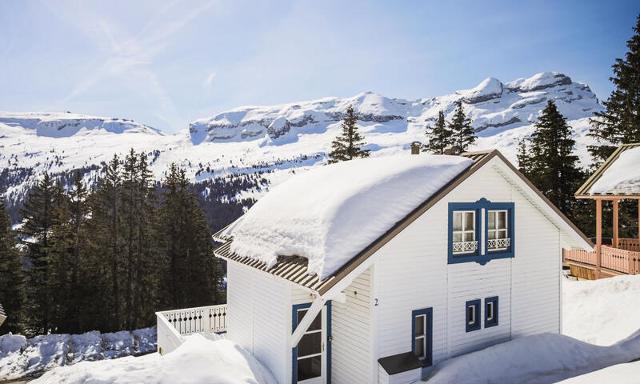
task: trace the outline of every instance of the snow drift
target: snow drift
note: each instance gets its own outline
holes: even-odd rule
[[[319,275],[321,279],[333,273],[464,170],[473,163],[466,157],[439,155],[426,155],[416,156],[405,153],[404,155],[353,160],[317,168],[291,178],[275,188],[256,203],[234,227],[230,233],[234,239],[231,246],[232,251],[273,265],[279,256],[299,256],[307,258],[309,272]]]
[[[589,193],[604,194],[610,193],[615,194],[635,194],[640,193],[640,147],[636,147],[625,151],[621,153],[616,161],[608,168],[604,172],[598,181],[591,186]]]
[[[211,340],[197,334],[188,337],[184,344],[172,352],[166,355],[153,354],[141,357],[126,357],[121,359],[79,363],[73,366],[61,367],[51,371],[31,383],[36,384],[62,383],[69,384],[87,384],[91,383],[110,384],[176,384],[277,384],[271,373],[254,358],[250,353],[231,341],[222,339]]]

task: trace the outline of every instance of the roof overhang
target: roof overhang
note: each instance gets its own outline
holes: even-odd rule
[[[598,199],[607,200],[630,199],[640,199],[640,193],[632,194],[605,194],[591,193],[589,192],[591,188],[615,162],[620,156],[624,152],[630,149],[640,147],[640,143],[635,143],[631,144],[624,144],[619,146],[607,159],[585,182],[575,193],[575,197],[578,199]]]

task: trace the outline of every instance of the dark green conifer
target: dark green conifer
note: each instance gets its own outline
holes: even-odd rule
[[[451,147],[453,143],[453,135],[446,123],[445,116],[443,111],[439,111],[437,120],[433,126],[427,126],[426,131],[426,135],[428,140],[427,149],[430,152],[436,154],[443,154],[447,148]]]
[[[471,125],[471,120],[465,115],[463,106],[461,100],[457,100],[453,117],[449,123],[448,129],[450,132],[452,137],[451,142],[452,149],[454,154],[458,154],[466,151],[475,141],[477,137],[476,136],[475,131]]]
[[[369,157],[369,150],[363,149],[366,144],[363,137],[358,130],[357,124],[357,117],[352,106],[348,106],[347,110],[341,126],[342,132],[332,143],[332,149],[328,156],[329,156],[329,163],[337,163],[335,162],[350,160],[358,157],[363,158]]]
[[[23,320],[25,300],[24,289],[25,289],[24,278],[21,261],[21,255],[16,247],[15,234],[11,228],[11,224],[5,206],[4,199],[0,197],[0,302],[8,316],[5,322],[0,327],[0,335],[7,332],[20,333],[24,331],[23,326]]]
[[[612,67],[614,75],[609,79],[614,83],[614,88],[608,100],[604,101],[605,111],[596,113],[592,120],[589,135],[594,138],[595,144],[588,147],[594,161],[594,165],[598,165],[608,157],[618,145],[623,144],[640,142],[640,16],[638,16],[634,30],[634,35],[627,42],[628,51],[623,59],[618,58]]]

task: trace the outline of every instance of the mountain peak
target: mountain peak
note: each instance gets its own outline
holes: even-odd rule
[[[572,84],[572,79],[568,76],[562,73],[556,72],[540,72],[528,78],[521,78],[505,84],[508,89],[519,92],[527,92],[543,90],[549,88],[562,85],[568,85]]]

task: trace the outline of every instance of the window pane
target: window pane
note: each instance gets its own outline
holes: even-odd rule
[[[322,312],[320,312],[313,321],[308,329],[308,331],[316,330],[321,329],[321,316]],[[298,313],[298,324],[300,323],[306,314],[307,313],[307,309],[303,309],[305,310],[299,310]]]
[[[506,229],[504,230],[499,230],[498,233],[498,238],[507,238],[507,231]]]
[[[453,217],[454,218],[453,223],[453,230],[456,231],[462,230],[462,212],[454,212]]]
[[[302,337],[298,345],[298,356],[301,357],[322,352],[321,351],[321,340],[322,332],[315,332],[317,333],[306,334]]]
[[[424,324],[425,316],[423,315],[419,315],[421,316],[416,316],[414,319],[414,328],[415,330],[414,337],[424,335],[425,333]]]
[[[475,307],[472,305],[471,305],[467,307],[467,322],[468,324],[472,324],[475,323]]]
[[[419,357],[419,358],[423,358],[425,355],[425,350],[424,345],[425,339],[423,338],[419,338],[421,339],[414,339],[415,347],[415,355]]]
[[[310,358],[300,359],[297,361],[298,367],[298,381],[309,379],[321,376],[322,366],[321,367],[322,361],[321,356],[316,356]]]
[[[488,237],[491,241],[491,239],[495,239],[496,237],[496,231],[494,230],[490,230],[488,233]]]
[[[504,211],[500,211],[502,212],[498,212],[498,228],[506,228],[506,212]]]
[[[474,241],[475,233],[473,232],[465,232],[464,235],[464,241]]]
[[[474,213],[472,212],[466,212],[465,215],[465,221],[464,226],[465,230],[473,230],[474,228],[475,221],[474,220]]]
[[[489,211],[488,216],[488,228],[491,229],[495,229],[495,211]]]
[[[461,242],[462,240],[462,234],[461,232],[457,232],[453,234],[453,241],[456,242]]]
[[[494,315],[493,316],[494,308],[493,302],[488,302],[487,305],[487,320],[492,320]]]

